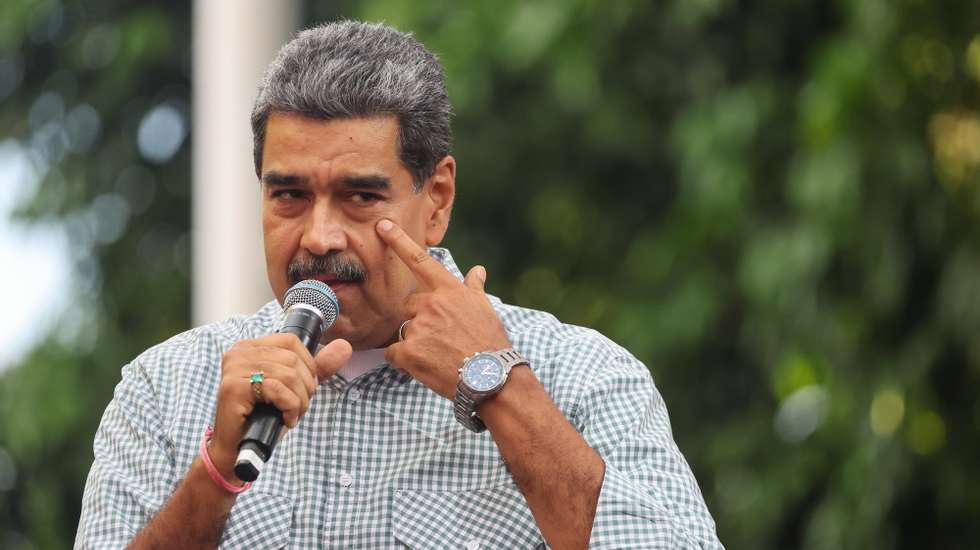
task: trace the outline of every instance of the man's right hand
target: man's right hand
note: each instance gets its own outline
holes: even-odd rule
[[[310,399],[319,383],[333,376],[350,358],[353,349],[346,340],[337,339],[321,349],[314,358],[293,334],[278,333],[256,339],[239,341],[222,357],[222,378],[219,386],[213,437],[208,451],[212,461],[225,478],[234,485],[243,484],[233,472],[239,444],[244,432],[246,419],[256,405],[250,379],[252,373],[263,371],[262,393],[264,401],[281,410],[286,428],[293,428],[309,407]]]

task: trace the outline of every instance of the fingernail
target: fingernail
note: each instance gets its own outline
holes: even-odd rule
[[[478,266],[477,276],[481,281],[481,282],[485,283],[487,278],[487,274],[486,269],[482,266]]]
[[[387,219],[381,219],[383,220],[379,221],[378,226],[379,230],[386,232],[390,230],[391,229],[393,225],[391,221]]]

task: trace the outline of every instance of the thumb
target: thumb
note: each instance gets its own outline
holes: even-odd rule
[[[316,374],[319,382],[323,382],[331,377],[345,365],[349,360],[352,354],[352,346],[345,340],[339,338],[332,341],[322,348],[317,354],[314,359],[316,366]]]
[[[483,266],[477,265],[470,269],[464,280],[465,285],[473,289],[483,291],[487,275],[485,268]]]

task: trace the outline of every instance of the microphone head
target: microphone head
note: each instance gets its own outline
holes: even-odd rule
[[[284,298],[283,309],[287,311],[290,307],[300,304],[314,308],[321,314],[323,331],[327,330],[335,321],[340,312],[340,305],[337,296],[327,284],[317,280],[309,279],[300,282],[291,287],[286,293]]]

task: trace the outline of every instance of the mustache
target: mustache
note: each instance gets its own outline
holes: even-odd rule
[[[362,282],[367,278],[365,268],[354,260],[344,257],[338,252],[334,252],[324,255],[315,255],[294,260],[287,266],[287,277],[292,285],[304,280],[319,278],[330,275],[341,281],[350,282]]]

